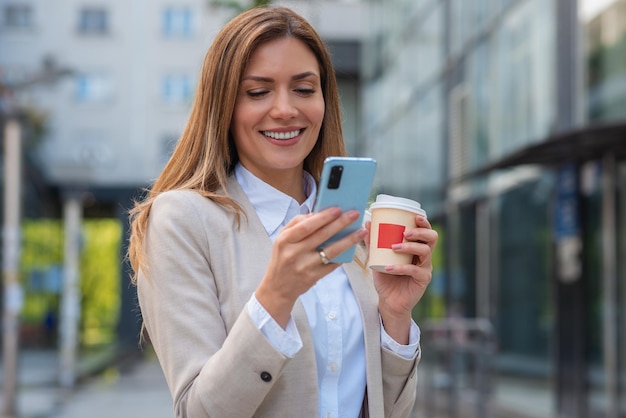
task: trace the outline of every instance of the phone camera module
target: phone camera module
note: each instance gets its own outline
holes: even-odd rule
[[[331,167],[331,170],[328,182],[328,189],[338,189],[340,184],[343,170],[343,166],[339,165]]]

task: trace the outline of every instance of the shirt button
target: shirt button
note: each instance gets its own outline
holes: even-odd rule
[[[338,370],[338,366],[336,362],[335,364],[334,362],[329,364],[329,367],[332,372],[336,372]]]
[[[329,412],[329,413],[326,414],[326,418],[333,418],[333,414]]]
[[[272,379],[272,375],[268,372],[266,371],[264,371],[260,373],[260,378],[265,382],[270,382]]]
[[[334,320],[336,317],[336,313],[333,311],[331,311],[328,315],[328,319],[330,320]]]

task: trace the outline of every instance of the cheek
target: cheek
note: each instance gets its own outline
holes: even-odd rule
[[[232,120],[231,124],[234,126],[238,126],[245,123],[246,119],[246,115],[250,114],[249,113],[248,106],[246,106],[242,104],[239,104],[234,108]]]
[[[241,134],[248,130],[258,122],[258,110],[253,106],[243,105],[239,105],[234,109],[231,125],[231,131],[236,135],[237,133]]]
[[[246,136],[247,123],[246,122],[246,116],[247,112],[240,108],[238,108],[234,111],[230,126],[230,130],[234,143],[237,148],[240,148],[242,142]]]
[[[325,112],[325,104],[323,100],[312,109],[311,115],[311,119],[315,121],[317,123],[321,125],[323,121]]]

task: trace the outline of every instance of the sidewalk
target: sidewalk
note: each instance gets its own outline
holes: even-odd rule
[[[20,417],[28,418],[43,417],[54,409],[60,398],[61,390],[58,385],[58,366],[57,353],[52,350],[26,350],[19,353],[17,396],[17,411]],[[3,369],[0,364],[0,373]]]
[[[17,401],[18,418],[133,418],[145,416],[156,418],[173,418],[172,401],[161,370],[155,357],[148,352],[145,356],[124,361],[124,364],[116,364],[110,354],[105,352],[81,357],[78,366],[78,375],[82,376],[73,389],[61,388],[58,383],[58,352],[51,350],[26,350],[19,353]]]
[[[140,360],[123,371],[110,370],[82,385],[73,393],[69,395],[59,407],[57,411],[48,417],[52,418],[133,418],[140,417],[163,418],[173,418],[172,400],[163,375],[156,358],[152,356]]]
[[[79,375],[84,376],[71,391],[58,386],[58,352],[51,350],[31,350],[20,352],[18,399],[18,418],[135,418],[140,417],[163,418],[173,418],[172,401],[161,370],[153,353],[149,350],[141,357],[133,356],[120,362],[115,360],[112,354],[104,352],[81,357],[79,364]],[[475,401],[475,394],[460,392],[457,401],[453,402],[445,390],[433,390],[430,386],[428,364],[421,366],[417,404],[410,418],[550,418],[549,398],[545,398],[546,389],[523,387],[516,383],[499,378],[492,397],[481,414]]]
[[[499,376],[491,383],[492,387],[482,403],[478,402],[478,394],[475,389],[468,386],[458,388],[453,394],[447,379],[436,378],[428,364],[421,366],[416,405],[411,418],[554,418],[551,394],[551,388],[545,387],[543,383],[530,384],[526,381]]]

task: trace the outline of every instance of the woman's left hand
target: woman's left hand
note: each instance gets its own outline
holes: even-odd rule
[[[408,334],[410,326],[412,309],[417,304],[424,294],[432,278],[432,253],[439,237],[437,232],[433,230],[427,219],[417,214],[416,219],[416,228],[408,229],[404,232],[405,242],[393,245],[392,249],[400,253],[413,254],[412,264],[387,266],[388,273],[373,271],[373,276],[375,287],[379,295],[379,309],[386,332],[399,343],[404,344],[408,343]]]

